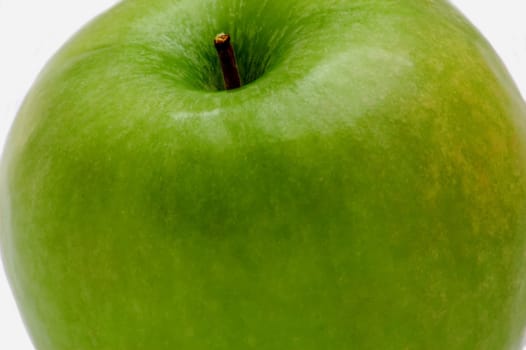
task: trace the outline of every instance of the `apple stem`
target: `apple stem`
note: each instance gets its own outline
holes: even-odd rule
[[[232,45],[230,41],[230,34],[221,33],[215,36],[214,43],[219,58],[222,70],[224,82],[225,89],[229,90],[241,87],[241,82],[234,51]]]

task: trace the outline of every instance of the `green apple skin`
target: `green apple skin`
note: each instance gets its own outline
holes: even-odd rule
[[[518,349],[526,322],[525,250],[526,242],[526,106],[512,81],[486,40],[446,1],[321,1],[157,0],[124,1],[86,26],[48,64],[29,93],[14,124],[4,152],[1,170],[1,247],[6,270],[24,320],[38,350],[288,349]],[[213,44],[214,35],[221,31],[231,33],[245,87],[221,92],[221,75]]]

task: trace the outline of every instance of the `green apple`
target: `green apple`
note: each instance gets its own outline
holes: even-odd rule
[[[50,61],[27,96],[13,126],[3,156],[0,177],[0,237],[3,261],[21,312],[37,350],[308,349],[518,349],[526,323],[526,106],[497,55],[479,33],[447,1],[239,0],[125,0],[86,26]],[[231,33],[243,87],[225,92],[214,42],[216,33]]]

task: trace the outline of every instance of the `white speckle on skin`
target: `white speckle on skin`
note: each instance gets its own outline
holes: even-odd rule
[[[201,119],[208,119],[212,118],[217,117],[221,114],[219,109],[217,107],[216,109],[205,111],[190,112],[184,111],[169,114],[174,120],[190,119],[196,118]]]

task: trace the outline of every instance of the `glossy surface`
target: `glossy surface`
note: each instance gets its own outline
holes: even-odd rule
[[[2,160],[0,240],[5,265],[19,305],[38,350],[133,349],[517,349],[525,323],[524,259],[526,179],[526,107],[504,69],[484,40],[444,1],[287,1],[180,1],[125,1],[86,27],[50,62],[31,91],[15,122]],[[234,91],[216,91],[222,84],[212,39],[219,31],[231,32],[245,88]]]

